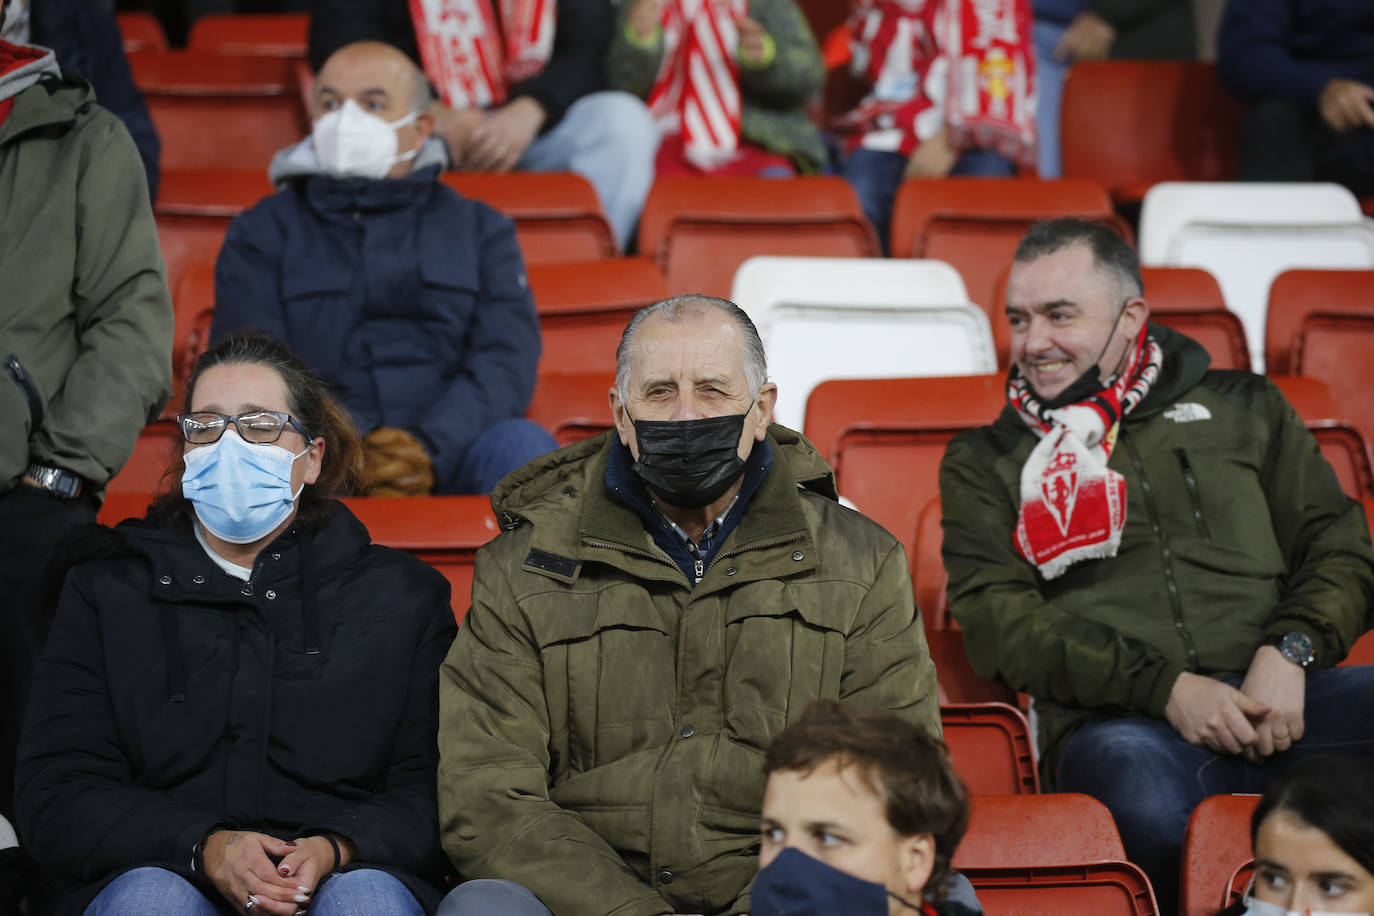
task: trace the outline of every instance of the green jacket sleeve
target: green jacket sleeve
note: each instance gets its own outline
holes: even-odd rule
[[[1186,669],[1110,626],[1066,613],[1042,597],[1034,568],[1015,551],[1012,537],[1018,510],[966,435],[953,439],[939,468],[943,521],[943,559],[949,578],[950,609],[964,632],[965,648],[976,672],[983,677],[1000,677],[1015,689],[1072,706],[1161,717],[1175,679]]]
[[[793,0],[751,0],[749,15],[756,19],[773,41],[776,50],[771,60],[760,66],[751,66],[749,62],[741,60],[740,75],[741,93],[758,106],[785,110],[802,106],[823,87],[826,73],[823,60],[814,37],[805,18]]]
[[[464,878],[498,877],[524,885],[558,916],[656,916],[673,912],[673,907],[640,879],[611,847],[575,814],[560,807],[549,798],[549,722],[543,687],[543,670],[534,641],[521,615],[499,562],[485,550],[478,553],[472,606],[440,671],[440,762],[438,796],[441,838],[446,852]]]
[[[664,46],[661,30],[657,31],[649,42],[641,44],[631,40],[628,30],[627,18],[630,10],[634,5],[634,0],[624,0],[619,5],[617,16],[606,58],[606,78],[609,89],[625,91],[647,101],[650,94],[662,62]]]
[[[1318,667],[1331,667],[1343,659],[1359,636],[1374,625],[1374,557],[1371,553],[1369,531],[1361,505],[1346,495],[1310,432],[1274,384],[1266,381],[1266,410],[1274,425],[1270,439],[1271,447],[1260,474],[1276,536],[1290,572],[1284,593],[1265,626],[1266,636],[1298,631],[1312,639]]]
[[[840,700],[893,711],[910,719],[936,737],[942,736],[936,670],[930,656],[921,619],[915,607],[908,564],[901,543],[893,541],[884,558],[872,587],[861,603],[854,626],[847,638],[839,694]]]
[[[141,158],[124,125],[104,111],[86,128],[91,134],[84,147],[77,188],[77,234],[72,293],[78,353],[61,387],[48,402],[41,427],[30,437],[31,456],[40,462],[64,467],[101,488],[130,456],[139,431],[159,411],[170,395],[173,315]]]

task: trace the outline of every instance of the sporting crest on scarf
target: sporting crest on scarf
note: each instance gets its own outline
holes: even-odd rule
[[[490,0],[408,0],[425,74],[438,90],[445,104],[454,109],[485,108],[505,101],[509,85],[535,75],[547,64],[552,52],[556,15],[556,0],[499,0],[499,22]]]
[[[666,0],[662,6],[660,21],[664,50],[661,66],[647,104],[663,134],[681,133],[686,159],[708,172],[733,159],[740,145],[741,101],[738,78],[738,22],[747,15],[748,0]]]
[[[1158,377],[1163,352],[1143,327],[1125,369],[1113,385],[1075,404],[1053,409],[1044,407],[1015,367],[1008,377],[1008,399],[1029,427],[1041,438],[1022,468],[1020,490],[1021,502],[1014,538],[1018,554],[1035,565],[1045,579],[1054,579],[1076,562],[1116,556],[1126,516],[1126,478],[1106,466],[1117,440],[1120,420],[1142,401]]]

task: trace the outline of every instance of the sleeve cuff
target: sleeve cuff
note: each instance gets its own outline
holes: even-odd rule
[[[777,54],[776,42],[770,34],[765,33],[763,37],[764,51],[762,56],[755,59],[747,58],[742,54],[738,55],[741,66],[750,69],[761,69],[770,66],[776,58]]]
[[[1132,703],[1136,706],[1155,718],[1164,718],[1165,710],[1174,684],[1180,675],[1187,670],[1184,665],[1161,660],[1158,664],[1142,673],[1133,689]]]

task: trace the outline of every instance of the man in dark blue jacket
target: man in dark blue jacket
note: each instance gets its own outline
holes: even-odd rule
[[[155,200],[158,187],[160,143],[143,97],[134,84],[129,66],[122,49],[122,39],[114,17],[103,7],[88,0],[26,0],[22,2],[11,2],[3,30],[3,38],[16,43],[37,45],[53,50],[62,66],[84,76],[91,84],[101,105],[123,120],[137,147],[146,172],[150,200]]]
[[[1374,195],[1374,4],[1367,0],[1230,0],[1220,27],[1217,65],[1219,77],[1233,94],[1252,104],[1240,133],[1238,175],[1243,180],[1276,181],[1334,181],[1345,185],[1359,196]]]
[[[312,136],[275,156],[269,175],[281,190],[238,217],[230,227],[216,267],[216,305],[213,340],[245,327],[260,327],[287,343],[331,383],[367,438],[367,486],[372,495],[418,495],[429,492],[485,493],[508,472],[556,446],[547,432],[523,418],[534,384],[540,345],[537,320],[512,222],[483,204],[463,198],[436,180],[447,159],[428,112],[429,89],[421,73],[399,50],[376,42],[358,42],[334,53],[321,71],[314,87]]]

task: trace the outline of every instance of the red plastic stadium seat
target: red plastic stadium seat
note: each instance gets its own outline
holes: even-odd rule
[[[604,261],[532,265],[528,270],[528,278],[538,314],[542,341],[542,352],[539,366],[541,374],[571,372],[615,372],[615,352],[626,323],[636,311],[668,296],[666,281],[652,262],[641,258],[618,258]]]
[[[1002,795],[1033,794],[1039,792],[1039,781],[1028,722],[1022,712],[1007,703],[982,703],[940,705],[944,739],[950,751],[955,768],[972,795]]]
[[[173,356],[173,395],[163,415],[173,416],[180,410],[186,385],[196,360],[208,347],[215,303],[214,264],[198,263],[185,270],[173,291],[174,323]]]
[[[767,178],[673,176],[657,178],[646,201],[638,232],[639,252],[653,257],[666,276],[671,293],[699,292],[728,298],[736,269],[745,259],[757,255],[833,257],[877,257],[880,253],[877,239],[848,183],[836,176],[812,176],[781,181]]]
[[[131,457],[108,484],[107,491],[111,494],[135,494],[141,497],[161,491],[162,480],[182,442],[180,431],[176,423],[170,420],[160,420],[146,426],[139,434]]]
[[[1062,90],[1061,133],[1063,176],[1101,181],[1117,202],[1140,202],[1151,185],[1163,181],[1224,181],[1235,177],[1235,139],[1242,107],[1219,84],[1212,64],[1198,61],[1138,61],[1114,60],[1075,63]]]
[[[607,391],[614,385],[614,369],[602,372],[540,374],[526,417],[549,430],[560,446],[565,446],[613,428]]]
[[[144,94],[162,144],[161,163],[162,169],[211,168],[266,169],[275,152],[301,139],[309,128],[300,100],[293,64],[290,59],[211,54],[189,51],[137,52],[128,55],[135,82]]]
[[[1002,703],[1010,705],[1018,702],[1018,694],[1002,682],[980,678],[973,669],[964,649],[964,633],[955,629],[934,630],[926,629],[926,636],[930,653],[937,670],[940,703],[945,704],[976,703]]]
[[[97,523],[111,527],[128,518],[142,518],[153,499],[153,493],[132,493],[108,492],[97,514]]]
[[[538,172],[472,173],[448,171],[441,176],[444,183],[466,197],[484,202],[513,220],[522,254],[527,265],[572,261],[594,261],[614,257],[617,252],[613,234],[594,188],[584,177],[571,173]]]
[[[1254,867],[1250,836],[1250,821],[1259,800],[1259,795],[1217,795],[1205,799],[1191,814],[1184,839],[1181,890],[1181,916],[1210,916],[1238,901]]]
[[[432,496],[417,498],[350,498],[343,501],[367,528],[374,543],[406,551],[435,567],[448,578],[452,586],[451,602],[455,617],[460,623],[470,606],[476,551],[500,532],[486,496]]]
[[[1008,334],[1003,303],[995,295],[999,280],[1010,265],[1018,241],[1033,221],[1046,218],[1074,216],[1110,224],[1131,241],[1130,227],[1116,215],[1105,191],[1093,181],[1073,180],[951,178],[947,179],[911,179],[901,184],[894,203],[891,245],[892,257],[932,258],[948,262],[961,272],[970,299],[988,312],[1001,364],[1006,365]]]
[[[1055,914],[1065,916],[1143,916],[1159,912],[1146,875],[1127,861],[1111,814],[1100,802],[1083,794],[975,796],[968,831],[952,862],[971,881],[987,916],[1010,916],[1014,914]]]
[[[1374,496],[1374,469],[1371,465],[1369,446],[1362,434],[1347,421],[1335,401],[1330,388],[1319,379],[1303,376],[1286,376],[1270,375],[1270,380],[1278,386],[1317,440],[1323,455],[1332,466],[1345,492],[1355,498]]]
[[[1371,444],[1374,432],[1374,358],[1374,269],[1358,270],[1291,270],[1281,273],[1271,285],[1266,324],[1267,371],[1317,377],[1327,381],[1341,411]]]
[[[125,11],[116,14],[116,21],[122,37],[122,47],[125,53],[148,51],[168,51],[168,42],[161,23],[153,13]]]
[[[184,271],[198,263],[214,265],[229,224],[235,216],[275,191],[262,169],[175,169],[163,171],[155,211],[161,249],[167,265],[169,289],[176,293]]]
[[[914,541],[910,548],[910,565],[917,606],[921,613],[925,627],[929,630],[957,628],[949,614],[946,592],[947,578],[942,559],[942,516],[939,498],[930,500],[920,512]]]
[[[1243,325],[1239,317],[1227,309],[1219,284],[1208,271],[1198,268],[1172,267],[1143,267],[1141,271],[1146,298],[1150,307],[1150,320],[1187,335],[1205,347],[1212,356],[1212,368],[1250,371],[1251,362]]]
[[[309,13],[275,13],[271,14],[206,14],[197,19],[190,30],[187,46],[189,50],[209,53],[294,58],[306,57]]]

